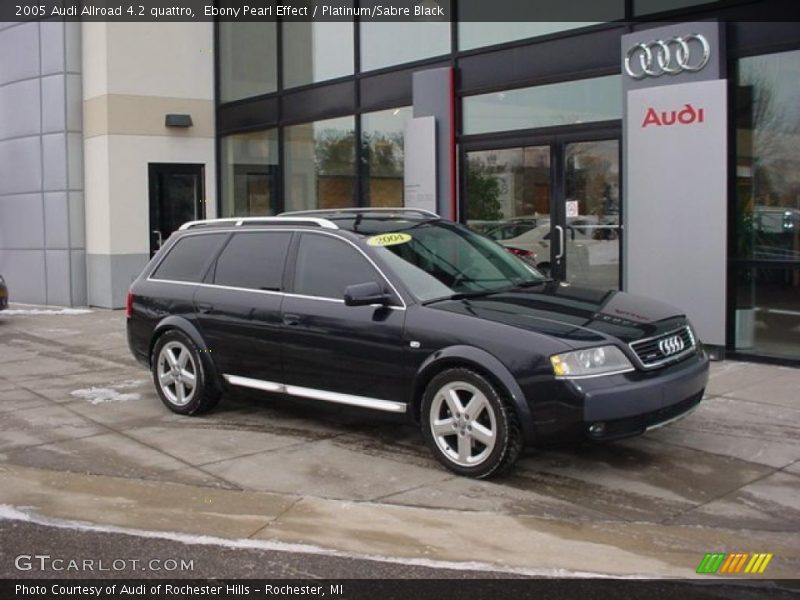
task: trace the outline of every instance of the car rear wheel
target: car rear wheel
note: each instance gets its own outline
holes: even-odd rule
[[[153,351],[152,370],[154,382],[159,396],[164,404],[172,411],[180,414],[193,415],[209,410],[217,404],[221,393],[209,382],[204,365],[196,346],[188,336],[178,330],[169,330],[157,340]]]
[[[462,367],[445,371],[434,377],[428,385],[423,398],[422,413],[422,430],[427,442],[437,459],[445,466],[458,474],[478,478],[486,478],[504,472],[516,462],[522,450],[522,437],[516,413],[503,399],[492,384],[477,372]]]

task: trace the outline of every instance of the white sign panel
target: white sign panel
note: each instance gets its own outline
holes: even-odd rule
[[[626,290],[658,298],[682,309],[693,322],[702,340],[713,345],[725,345],[727,192],[727,84],[725,79],[647,88],[628,92],[626,123],[626,245],[625,256]]]
[[[567,218],[575,217],[579,217],[579,202],[575,200],[568,200],[565,202],[566,214]]]
[[[432,116],[413,118],[407,122],[404,131],[404,178],[405,182],[404,197],[404,205],[408,207],[426,209],[438,214],[436,199],[437,182],[436,177],[436,119]]]

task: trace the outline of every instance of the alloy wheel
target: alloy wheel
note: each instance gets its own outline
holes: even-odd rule
[[[193,358],[189,349],[181,343],[176,341],[171,341],[164,345],[159,354],[157,366],[157,377],[159,385],[164,395],[174,406],[184,406],[191,402],[195,394],[197,383],[197,369]]]
[[[438,390],[431,403],[429,421],[432,436],[439,450],[451,461],[459,466],[470,467],[480,465],[490,456],[497,442],[498,434],[497,421],[493,407],[483,392],[467,382],[458,381],[444,385]]]

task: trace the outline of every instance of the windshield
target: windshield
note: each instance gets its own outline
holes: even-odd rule
[[[368,238],[367,243],[372,246],[414,295],[422,302],[448,298],[455,296],[481,295],[545,281],[544,276],[493,241],[475,233],[462,226],[444,222],[424,222],[399,225],[393,232],[406,235],[381,234]]]

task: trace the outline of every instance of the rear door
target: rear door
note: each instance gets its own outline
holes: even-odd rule
[[[405,311],[399,298],[389,307],[367,306],[353,307],[344,305],[343,294],[346,286],[359,283],[375,282],[389,289],[385,279],[359,249],[347,241],[325,233],[303,232],[297,243],[292,292],[286,296],[283,306],[285,333],[284,349],[286,384],[303,388],[294,394],[325,399],[319,392],[332,392],[365,398],[405,402],[408,382],[404,372],[403,332]]]
[[[204,284],[199,286],[194,298],[195,311],[210,353],[222,375],[244,377],[273,382],[281,382],[283,378],[283,365],[281,353],[281,314],[283,273],[292,233],[287,231],[241,231],[233,234],[207,275]]]

